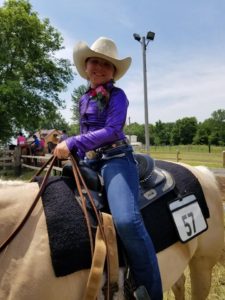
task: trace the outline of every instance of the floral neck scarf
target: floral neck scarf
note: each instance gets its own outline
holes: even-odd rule
[[[110,92],[114,85],[114,81],[112,80],[107,83],[103,85],[100,85],[93,89],[94,88],[91,88],[87,91],[89,94],[90,99],[92,99],[96,101],[99,109],[101,112],[107,106],[110,96]]]

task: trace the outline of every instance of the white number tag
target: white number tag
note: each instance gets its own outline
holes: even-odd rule
[[[174,201],[169,203],[169,207],[181,241],[186,242],[199,234],[207,229],[208,227],[207,223],[203,215],[200,207],[194,195],[188,195],[181,199],[178,199]]]

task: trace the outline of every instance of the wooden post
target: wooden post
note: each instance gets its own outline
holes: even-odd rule
[[[176,152],[176,161],[179,162],[180,158],[179,157],[180,153],[178,149]]]
[[[225,151],[223,151],[222,154],[223,164],[224,169],[225,167]]]
[[[16,176],[20,176],[21,174],[21,147],[19,146],[17,146],[14,151],[14,160],[15,170],[15,174]]]

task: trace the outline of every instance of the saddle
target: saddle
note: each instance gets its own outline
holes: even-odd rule
[[[194,195],[197,200],[205,218],[209,218],[209,213],[202,189],[197,179],[190,170],[181,165],[170,162],[157,160],[155,161],[147,155],[137,154],[134,156],[138,163],[140,184],[140,205],[144,223],[147,230],[151,238],[157,253],[161,251],[180,240],[174,221],[168,207],[170,203],[178,205],[183,202],[178,199],[188,199]],[[49,237],[52,260],[56,276],[64,276],[76,271],[90,267],[91,263],[90,242],[87,228],[79,201],[74,201],[74,197],[79,198],[79,196],[72,172],[72,167],[68,165],[63,169],[63,176],[55,176],[49,178],[44,191],[42,197]],[[84,165],[79,167],[93,197],[98,209],[104,212],[108,212],[105,190],[98,173]],[[94,236],[96,221],[91,223]],[[95,219],[92,214],[93,209],[88,209],[90,215],[92,215],[91,221]],[[120,266],[124,266],[123,257],[120,261]],[[36,178],[36,181],[41,182],[42,178]],[[91,207],[87,196],[87,204]],[[185,218],[185,224],[188,229],[187,221]],[[177,208],[175,208],[175,215],[177,212]]]
[[[134,154],[135,159],[138,165],[140,189],[139,202],[140,200],[140,209],[144,208],[164,195],[175,188],[175,182],[171,174],[165,170],[158,167],[156,167],[155,160],[149,156],[144,154]],[[103,180],[98,172],[92,169],[83,163],[80,166],[80,170],[83,177],[88,187],[91,191],[95,202],[96,208],[99,210],[103,210],[106,205],[105,197],[104,184]],[[63,169],[62,176],[73,178],[72,166],[69,162]],[[87,207],[91,209],[91,205],[88,197],[86,197]],[[79,201],[79,196],[77,193],[76,197]]]

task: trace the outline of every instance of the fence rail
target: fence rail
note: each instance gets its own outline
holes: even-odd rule
[[[34,164],[28,164],[23,162],[22,161],[21,166],[27,168],[36,170],[40,169],[40,166],[37,165],[37,161],[39,161],[43,162],[43,160],[49,160],[52,155],[38,156],[22,155],[21,156],[21,160],[23,161],[24,158],[27,158],[33,161]],[[60,166],[54,166],[52,167],[53,171],[63,172],[62,171],[62,167]],[[45,171],[49,168],[47,167],[46,166]]]
[[[2,168],[9,167],[13,167],[15,163],[14,160],[14,151],[12,150],[1,150],[0,155],[0,167],[4,167]]]
[[[19,170],[22,168],[20,167],[35,170],[39,170],[45,161],[49,159],[52,155],[51,154],[47,154],[43,156],[27,155],[21,155],[21,153],[20,148],[16,147],[15,150],[2,150],[0,153],[0,167],[4,170],[7,168],[12,168],[18,171]],[[59,166],[53,166],[53,171],[56,175],[56,172],[60,172],[63,170],[59,162]],[[47,167],[46,166],[45,171],[49,168]],[[20,170],[19,173],[21,172]]]
[[[210,168],[225,168],[225,151],[222,151],[222,157],[220,153],[206,153],[192,152],[190,153],[177,151],[172,153],[168,152],[160,151],[151,151],[151,156],[156,159],[166,160],[178,162],[182,162],[190,164],[195,165],[199,164],[207,166]],[[21,155],[20,149],[17,146],[14,151],[10,150],[2,150],[0,153],[0,167],[6,168],[7,167],[20,168],[22,167],[37,170],[43,165],[43,161],[48,160],[51,156],[51,154],[47,154],[43,156]],[[54,171],[60,172],[62,171],[62,167],[59,162],[58,166],[53,167]]]
[[[182,152],[178,151],[173,153],[160,151],[151,151],[151,156],[156,159],[169,160],[178,162],[182,162],[194,165],[204,165],[208,167],[225,168],[225,151],[222,151],[222,156],[221,153],[212,153],[186,152]]]

